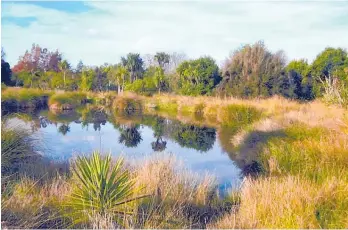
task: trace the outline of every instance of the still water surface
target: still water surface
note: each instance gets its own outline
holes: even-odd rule
[[[103,152],[111,152],[113,156],[123,155],[129,158],[139,159],[161,152],[173,154],[184,163],[184,166],[203,177],[206,172],[216,175],[220,188],[237,187],[242,180],[243,163],[234,159],[226,148],[232,136],[227,132],[222,132],[204,125],[195,125],[154,115],[129,115],[115,116],[103,111],[78,112],[74,111],[57,114],[47,110],[42,110],[29,113],[16,114],[8,120],[13,125],[25,127],[32,129],[35,135],[43,139],[44,148],[43,155],[54,161],[67,161],[72,157],[81,154],[90,153],[95,150]]]

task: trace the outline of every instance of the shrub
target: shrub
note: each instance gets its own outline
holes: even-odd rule
[[[145,95],[149,96],[152,95],[157,92],[157,88],[155,83],[155,79],[152,77],[147,77],[143,79],[138,79],[133,82],[134,83],[129,84],[126,86],[126,90],[131,91],[136,93]]]
[[[75,182],[75,187],[66,204],[71,210],[71,217],[75,223],[81,223],[89,221],[97,216],[108,216],[120,226],[122,226],[122,219],[124,216],[132,213],[130,203],[145,196],[133,196],[138,193],[139,189],[134,187],[135,181],[131,179],[129,172],[123,168],[123,159],[119,158],[113,167],[110,154],[103,159],[98,152],[94,152],[90,158],[86,157],[78,157],[73,167],[73,175]]]

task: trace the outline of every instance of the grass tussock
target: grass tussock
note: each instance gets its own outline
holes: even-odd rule
[[[59,205],[64,198],[70,193],[70,185],[63,179],[58,178],[42,184],[39,181],[24,177],[19,180],[8,183],[3,187],[6,191],[2,196],[1,214],[2,220],[2,227],[13,228],[65,228],[70,225],[69,220],[64,218],[60,213],[60,209]]]
[[[216,185],[215,177],[207,174],[204,178],[200,180],[198,175],[196,175],[184,168],[181,162],[174,157],[161,154],[159,154],[152,157],[150,157],[144,161],[138,162],[135,167],[136,169],[136,175],[137,181],[141,183],[139,186],[144,186],[146,193],[153,194],[157,193],[163,197],[161,198],[169,198],[181,203],[190,202],[199,205],[206,205],[208,201],[209,193],[213,191]]]
[[[225,216],[215,223],[210,225],[210,228],[347,228],[348,224],[348,197],[346,196],[348,189],[346,181],[334,177],[326,180],[320,185],[298,176],[287,176],[279,178],[262,178],[255,180],[249,179],[245,180],[240,193],[241,201],[238,210],[234,210],[229,214]]]
[[[94,154],[91,158],[80,158],[73,162],[71,166],[72,176],[58,176],[48,180],[42,181],[24,177],[6,184],[2,198],[2,227],[23,228],[107,228],[202,228],[208,223],[220,217],[231,208],[231,200],[219,200],[215,189],[216,187],[215,179],[208,175],[203,179],[180,167],[177,161],[172,156],[164,155],[158,155],[141,162],[128,160],[123,165],[120,161]]]
[[[237,126],[239,127],[244,125],[245,126],[251,124],[255,121],[260,119],[261,115],[262,115],[261,112],[252,107],[248,106],[236,105],[229,105],[221,108],[218,114],[218,118],[221,124],[225,126],[233,127]]]
[[[19,170],[22,165],[30,159],[36,157],[37,155],[34,150],[35,139],[31,137],[29,131],[16,127],[10,127],[4,123],[6,122],[2,120],[1,129],[1,170],[3,174],[10,174],[15,172]]]
[[[117,94],[114,92],[101,92],[101,93],[94,95],[93,96],[96,103],[97,104],[103,105],[106,106],[112,106],[113,103],[116,98],[117,98]]]
[[[261,155],[264,166],[270,174],[281,174],[286,173],[294,175],[300,175],[314,181],[320,183],[328,178],[333,176],[344,179],[348,181],[348,139],[346,135],[333,131],[328,130],[322,127],[309,128],[300,124],[296,124],[284,129],[284,136],[272,138],[267,143]],[[277,166],[275,171],[274,164],[278,165]],[[270,165],[269,160],[274,163]]]
[[[48,103],[51,109],[66,110],[73,109],[89,101],[86,93],[80,92],[65,92],[63,93],[57,93],[51,96],[49,99]]]
[[[112,106],[116,111],[130,115],[141,111],[142,109],[142,104],[140,100],[134,97],[124,96],[119,96],[113,101],[113,105]]]
[[[234,210],[216,223],[211,225],[212,228],[348,228],[347,210],[348,200],[346,195],[348,191],[347,183],[348,179],[348,141],[347,136],[344,132],[317,125],[313,127],[300,123],[293,123],[283,118],[279,120],[269,120],[259,123],[243,134],[241,140],[232,139],[232,143],[237,145],[235,149],[237,158],[248,159],[244,156],[254,156],[256,161],[260,163],[263,176],[256,179],[248,179],[244,184],[240,192],[241,203],[238,209]]]

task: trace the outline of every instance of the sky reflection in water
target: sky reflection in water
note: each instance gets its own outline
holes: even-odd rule
[[[15,125],[24,126],[34,129],[36,135],[43,139],[45,150],[43,154],[53,160],[60,161],[67,160],[75,155],[90,153],[94,150],[101,150],[101,152],[111,152],[113,156],[124,155],[128,158],[134,158],[139,159],[150,155],[157,151],[174,154],[180,160],[184,163],[184,166],[203,177],[206,172],[216,175],[221,187],[235,187],[239,185],[242,177],[241,170],[229,156],[223,148],[220,142],[218,134],[214,128],[208,127],[200,127],[189,124],[184,124],[176,120],[171,120],[155,116],[147,115],[138,119],[133,122],[131,117],[126,120],[117,118],[112,121],[104,116],[100,119],[93,118],[88,121],[84,121],[78,114],[69,119],[52,119],[52,114],[48,111],[42,111],[25,120],[21,118],[13,118],[9,121]]]

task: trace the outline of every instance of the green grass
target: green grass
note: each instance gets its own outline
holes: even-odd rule
[[[284,130],[285,136],[271,138],[267,143],[265,149],[261,154],[262,161],[265,168],[272,174],[283,174],[300,175],[313,181],[320,183],[333,176],[344,179],[348,181],[348,150],[347,145],[348,141],[340,138],[338,133],[320,127],[310,128],[300,124],[296,124],[289,127]],[[279,169],[276,170],[270,169],[269,163],[269,159],[272,159]]]
[[[224,126],[231,127],[229,128],[240,127],[245,126],[251,124],[256,121],[260,119],[262,114],[260,111],[250,106],[240,105],[227,105],[229,106],[225,106],[221,107],[218,115],[221,123]]]
[[[42,107],[46,105],[47,105],[47,98],[53,94],[53,92],[36,89],[13,88],[12,88],[8,88],[2,91],[1,100],[2,104],[5,108],[16,107]]]
[[[178,105],[176,101],[175,100],[169,101],[163,101],[159,100],[155,103],[157,107],[155,108],[159,111],[164,111],[172,115],[174,115],[178,113]]]
[[[287,126],[276,135],[266,132],[262,133],[263,137],[268,135],[257,149],[259,161],[264,169],[264,174],[255,179],[248,178],[239,192],[240,203],[237,211],[227,215],[209,227],[216,228],[348,228],[348,189],[347,185],[348,177],[348,137],[340,132],[321,127],[309,127],[301,123],[294,123]]]
[[[48,102],[49,106],[53,106],[53,105],[57,108],[69,107],[74,108],[75,108],[80,105],[85,103],[86,102],[88,98],[86,93],[80,92],[63,92],[65,93],[61,93],[55,94],[50,97]]]
[[[43,96],[49,96],[53,94],[51,92],[37,89],[30,89],[12,88],[8,88],[2,92],[2,101],[13,100],[15,100],[19,102],[26,102],[34,100]]]

